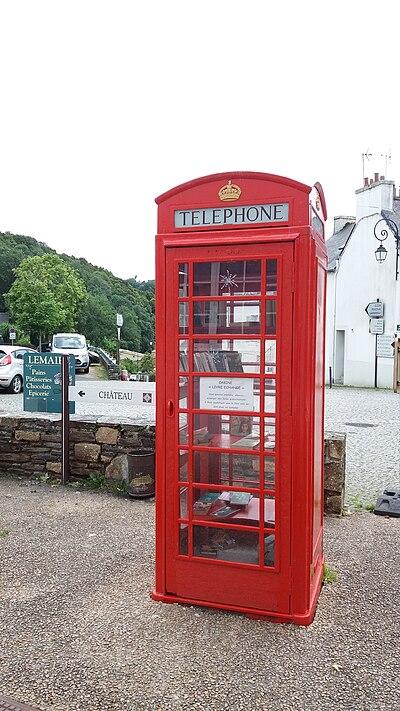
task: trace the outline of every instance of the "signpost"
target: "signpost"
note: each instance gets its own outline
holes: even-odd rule
[[[374,302],[370,302],[365,309],[366,312],[370,318],[383,318],[384,312],[384,303],[378,300]]]
[[[9,335],[10,341],[11,339],[11,344],[14,345],[14,341],[16,340],[16,331],[14,329],[10,329]]]
[[[375,354],[374,377],[374,387],[377,388],[378,378],[378,338],[384,334],[384,303],[377,298],[375,302],[371,302],[366,306],[365,310],[370,318],[369,327],[369,333],[375,336]]]
[[[121,329],[123,325],[123,315],[118,313],[117,313],[116,317],[117,331],[117,355],[116,360],[118,367],[120,363],[120,341]]]
[[[42,353],[27,352],[24,356],[24,367],[23,376],[24,380],[23,403],[23,410],[31,412],[61,413],[62,441],[62,453],[61,481],[64,485],[68,481],[69,471],[69,415],[75,413],[75,403],[69,401],[69,386],[75,384],[75,356],[64,354]]]
[[[394,355],[394,339],[392,336],[385,334],[387,335],[377,335],[377,357],[384,358],[392,358]]]
[[[370,321],[369,328],[369,332],[374,335],[384,334],[384,319],[382,318],[371,318]]]

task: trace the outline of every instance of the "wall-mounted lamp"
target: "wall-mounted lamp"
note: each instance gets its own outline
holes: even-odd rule
[[[375,238],[381,243],[375,251],[375,257],[378,263],[383,263],[386,259],[388,252],[383,243],[387,238],[389,233],[388,230],[388,225],[393,233],[396,241],[396,280],[398,279],[399,271],[399,249],[400,237],[397,225],[394,221],[384,218],[386,219],[381,219],[375,224],[374,231]]]

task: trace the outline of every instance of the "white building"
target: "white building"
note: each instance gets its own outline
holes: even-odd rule
[[[334,382],[352,386],[379,387],[391,387],[393,374],[393,352],[391,345],[396,335],[400,333],[400,263],[396,234],[400,236],[400,196],[396,195],[394,183],[376,173],[373,180],[365,179],[364,187],[356,191],[356,217],[343,216],[335,217],[333,234],[327,242],[328,256],[327,310],[326,331],[326,381],[329,382],[330,368]],[[369,303],[382,302],[384,312],[383,321],[371,321],[365,310]],[[373,335],[370,330],[382,330],[382,335]]]

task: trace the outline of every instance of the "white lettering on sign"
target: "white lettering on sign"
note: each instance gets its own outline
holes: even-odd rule
[[[253,411],[254,407],[254,391],[253,378],[228,378],[200,377],[200,409],[217,410],[248,411]]]
[[[377,335],[377,357],[384,358],[393,358],[394,354],[394,348],[392,344],[394,343],[394,337],[389,335]]]
[[[27,354],[27,360],[28,364],[43,365],[61,365],[61,355],[35,355]]]
[[[289,218],[289,203],[273,203],[230,207],[222,207],[198,209],[179,210],[175,210],[175,228],[193,228],[206,226],[272,223],[287,222]]]

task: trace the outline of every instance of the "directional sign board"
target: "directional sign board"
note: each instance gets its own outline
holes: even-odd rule
[[[31,412],[61,413],[61,356],[56,354],[48,353],[37,353],[27,352],[24,356],[24,366],[23,377],[24,381],[23,400],[23,410]],[[68,358],[69,366],[69,381],[70,385],[75,385],[75,357],[71,354]],[[75,403],[70,401],[69,406],[70,415],[75,413]]]
[[[394,350],[393,346],[394,340],[393,336],[387,335],[377,335],[377,356],[381,358],[392,358],[394,355]]]
[[[370,318],[383,318],[384,312],[384,306],[383,302],[377,301],[369,303],[365,309],[366,312]]]
[[[10,330],[9,335],[10,340],[12,341],[16,339],[16,334],[15,330]]]
[[[70,387],[70,399],[82,404],[92,403],[107,407],[110,405],[126,405],[135,407],[135,409],[145,406],[155,406],[155,383],[108,381],[100,381],[94,382],[86,381],[82,381],[77,385]]]
[[[123,315],[117,313],[117,327],[122,327],[123,325]]]
[[[370,321],[369,327],[369,331],[370,333],[376,335],[385,333],[384,332],[384,319],[382,318],[371,318]]]

